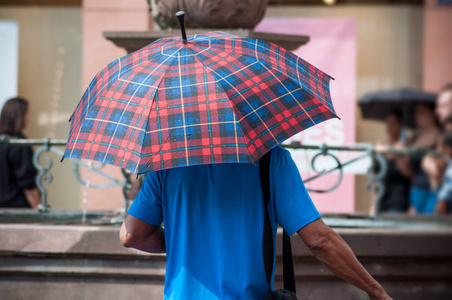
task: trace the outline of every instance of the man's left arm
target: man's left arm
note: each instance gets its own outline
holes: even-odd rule
[[[304,227],[297,232],[317,259],[336,275],[366,292],[372,300],[391,300],[380,284],[370,275],[357,259],[352,250],[344,240],[336,233],[324,223],[322,219],[318,219]]]
[[[125,218],[120,230],[120,234],[119,234],[121,243],[126,247],[134,248],[143,251],[150,253],[166,253],[164,230],[161,226],[157,226],[149,224],[129,214]]]

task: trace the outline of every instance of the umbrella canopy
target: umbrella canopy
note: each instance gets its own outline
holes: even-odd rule
[[[436,95],[434,94],[412,89],[396,89],[398,90],[382,91],[369,93],[364,95],[358,102],[359,106],[360,106],[363,118],[368,119],[384,120],[389,113],[396,111],[400,111],[402,114],[402,121],[405,127],[415,128],[414,113],[414,108],[417,103],[424,103],[434,105],[436,102]]]
[[[111,62],[95,76],[82,98],[71,118],[70,131],[64,157],[89,159],[119,166],[137,174],[169,168],[202,164],[225,163],[253,163],[275,146],[291,136],[313,125],[336,116],[330,97],[329,84],[331,77],[285,49],[264,41],[239,37],[221,32],[211,32],[190,37],[184,42],[179,38],[163,38],[135,52]]]

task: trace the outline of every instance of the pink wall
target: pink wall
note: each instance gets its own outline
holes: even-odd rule
[[[84,91],[98,71],[113,60],[126,54],[125,50],[116,46],[111,42],[105,39],[102,35],[104,31],[138,31],[149,30],[151,27],[151,21],[147,1],[143,0],[83,0],[83,7],[82,55],[82,90]],[[87,208],[92,209],[107,210],[122,207],[124,202],[121,189],[120,187],[117,188],[103,189],[88,189],[88,203]],[[114,166],[106,165],[103,169],[110,174],[118,178],[122,178],[120,169]],[[104,182],[102,178],[91,173],[91,181],[94,183]],[[84,195],[84,187],[81,194]]]
[[[452,82],[452,5],[439,5],[436,0],[426,0],[425,8],[424,31],[423,58],[423,89],[437,92],[447,83]]]

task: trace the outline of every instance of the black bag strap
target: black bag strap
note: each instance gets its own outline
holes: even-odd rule
[[[263,196],[264,200],[265,214],[262,245],[264,264],[268,286],[268,291],[266,296],[266,300],[272,299],[271,290],[271,277],[273,269],[273,262],[274,252],[272,231],[268,207],[270,196],[270,175],[269,173],[270,167],[271,149],[259,161],[259,169]],[[284,230],[283,235],[283,272],[284,288],[295,293],[295,284],[290,237]]]
[[[268,206],[270,197],[270,185],[269,170],[270,164],[271,150],[264,155],[264,156],[260,158],[259,163],[259,168],[262,191],[264,202],[265,216],[263,230],[262,249],[263,255],[264,265],[268,287],[268,291],[265,299],[268,300],[272,299],[271,292],[271,281],[273,266],[273,262],[274,252],[272,231],[270,219],[268,210]]]
[[[284,289],[291,291],[296,294],[295,277],[294,275],[293,260],[291,248],[291,243],[290,236],[285,232],[287,231],[283,231],[283,271]]]

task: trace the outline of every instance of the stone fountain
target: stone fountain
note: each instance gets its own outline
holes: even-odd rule
[[[104,37],[118,46],[126,49],[129,54],[151,43],[160,38],[167,37],[180,36],[179,26],[175,17],[175,12],[182,10],[186,12],[185,21],[187,29],[187,35],[191,35],[211,31],[222,31],[239,36],[244,37],[264,40],[275,44],[289,50],[294,50],[305,44],[309,41],[309,36],[293,35],[258,32],[253,30],[258,23],[262,20],[269,0],[245,0],[241,1],[231,0],[225,0],[221,1],[215,0],[148,0],[151,14],[154,21],[155,30],[147,31],[110,31],[104,32]]]

